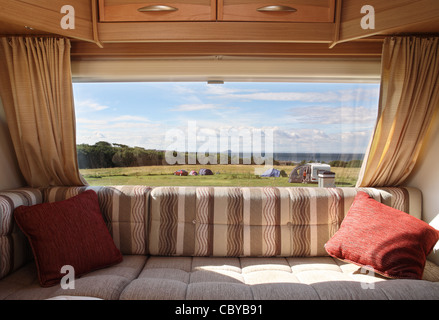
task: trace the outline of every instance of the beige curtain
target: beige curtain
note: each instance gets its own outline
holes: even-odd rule
[[[85,185],[78,169],[76,149],[76,137],[74,107],[70,63],[70,43],[68,39],[50,38],[34,38],[11,37],[0,39],[0,94],[4,107],[7,120],[20,169],[29,186],[36,187],[59,185]]]
[[[382,75],[378,117],[374,133],[363,164],[357,186],[362,187],[398,186],[402,184],[410,174],[417,160],[425,134],[429,126],[433,114],[439,107],[439,38],[399,37],[385,39],[382,58]]]

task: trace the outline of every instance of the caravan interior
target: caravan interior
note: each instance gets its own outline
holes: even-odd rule
[[[435,169],[439,151],[439,3],[435,0],[286,0],[268,1],[192,0],[187,1],[113,0],[38,1],[18,0],[0,0],[0,294],[2,300],[95,300],[286,300],[439,299],[439,171]],[[79,104],[73,90],[73,83],[203,82],[220,86],[224,83],[374,83],[380,85],[377,111],[356,185],[331,187],[277,186],[147,185],[90,185],[80,173],[77,152],[77,113]],[[189,175],[180,179],[201,179],[210,177]],[[170,315],[181,314],[181,309],[169,308]],[[247,312],[261,313],[261,309],[254,308]],[[144,104],[152,97],[144,96]]]

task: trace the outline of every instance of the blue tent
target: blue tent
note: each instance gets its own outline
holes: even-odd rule
[[[260,176],[263,177],[280,177],[280,171],[276,169],[272,168],[267,170]]]

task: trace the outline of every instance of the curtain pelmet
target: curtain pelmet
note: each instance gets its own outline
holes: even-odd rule
[[[439,109],[439,38],[399,37],[385,38],[383,49],[382,62],[382,75],[377,123],[361,170],[357,186],[363,187],[398,186],[403,184],[414,168],[426,133],[435,110]]]
[[[68,39],[56,38],[12,37],[0,39],[0,65],[2,71],[0,75],[0,95],[2,99],[20,169],[28,185],[34,187],[40,187],[58,185],[82,185],[86,184],[79,173],[76,152],[76,133],[73,94],[70,63],[70,43]]]

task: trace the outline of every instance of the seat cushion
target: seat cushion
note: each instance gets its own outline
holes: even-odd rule
[[[0,281],[0,299],[17,300],[36,300],[56,298],[65,300],[69,297],[72,297],[68,299],[96,299],[115,300],[119,299],[120,293],[131,281],[137,277],[142,270],[146,260],[146,256],[138,255],[125,255],[121,263],[110,267],[91,272],[75,280],[74,285],[74,289],[63,289],[60,285],[46,288],[39,285],[35,263],[30,263]]]
[[[395,298],[410,299],[439,299],[439,282],[433,282],[425,280],[413,280],[409,282],[402,280],[391,280],[349,263],[345,263],[331,257],[281,258],[256,258],[186,257],[163,257],[153,256],[148,259],[138,278],[132,281],[121,293],[120,298],[124,300],[165,300],[169,299],[180,300],[229,300],[233,299],[244,300],[287,300],[352,299],[391,299]],[[437,274],[438,266],[428,263],[427,267],[436,270],[428,272],[431,280],[439,281]],[[394,293],[398,290],[398,282],[401,281],[402,293]],[[386,284],[389,280],[393,284]]]
[[[29,264],[0,281],[0,299],[21,300],[47,299],[66,300],[86,299],[125,300],[197,300],[206,299],[217,300],[221,299],[270,300],[363,299],[439,299],[439,266],[427,260],[423,280],[390,280],[365,270],[361,270],[358,266],[336,260],[330,257],[296,258],[231,258],[183,257],[148,257],[141,255],[126,255],[120,264],[89,273],[75,280],[75,289],[63,289],[59,286],[44,288],[39,285],[34,262]]]

